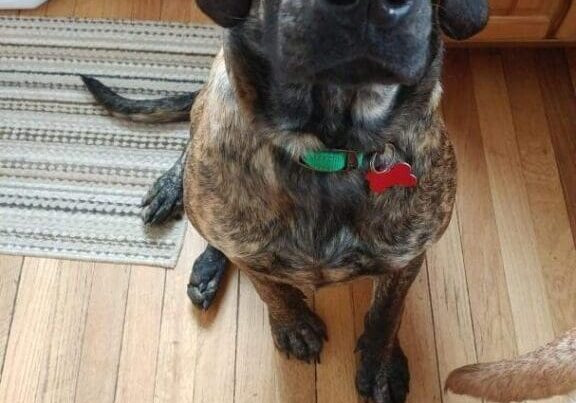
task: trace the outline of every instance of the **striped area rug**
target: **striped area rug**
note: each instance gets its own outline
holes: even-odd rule
[[[34,256],[174,267],[183,241],[186,221],[181,220],[160,228],[147,228],[141,223],[139,203],[151,183],[176,161],[188,138],[188,124],[150,125],[129,123],[112,118],[96,104],[84,88],[78,74],[93,75],[125,96],[139,98],[166,96],[196,90],[207,77],[213,56],[221,44],[220,32],[212,27],[150,22],[0,17],[0,253]]]

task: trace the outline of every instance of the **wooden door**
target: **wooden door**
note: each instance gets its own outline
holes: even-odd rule
[[[563,40],[567,40],[576,41],[576,1],[573,1],[569,8],[568,12],[563,19],[555,35],[555,38]]]

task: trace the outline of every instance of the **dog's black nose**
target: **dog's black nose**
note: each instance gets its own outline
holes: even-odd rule
[[[412,0],[370,0],[369,11],[369,18],[375,23],[379,24],[380,26],[391,27],[395,25],[411,12],[414,1]]]

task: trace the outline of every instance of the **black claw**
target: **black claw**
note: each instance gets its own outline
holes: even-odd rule
[[[140,203],[140,207],[144,207],[149,205],[153,202],[155,197],[157,196],[161,189],[162,188],[158,185],[162,182],[160,178],[158,181],[154,183]]]
[[[171,214],[171,209],[174,207],[171,205],[165,205],[161,207],[160,207],[154,215],[151,221],[151,224],[155,224],[160,223],[166,220]]]

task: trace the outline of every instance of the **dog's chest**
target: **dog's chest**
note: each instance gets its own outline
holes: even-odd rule
[[[455,190],[455,163],[452,149],[435,115],[431,115],[403,135],[403,141],[407,143],[419,133],[418,143],[407,144],[411,151],[405,153],[421,176],[415,189],[391,189],[384,194],[373,194],[367,188],[363,172],[357,171],[324,175],[310,171],[285,153],[279,153],[268,131],[255,132],[255,126],[239,112],[234,103],[218,90],[215,97],[207,97],[195,108],[194,133],[185,171],[185,209],[192,223],[207,241],[241,266],[284,281],[315,286],[348,280],[357,276],[378,274],[388,270],[401,269],[426,249],[444,230],[451,214]]]
[[[328,229],[322,225],[330,225],[325,222],[318,222],[315,226],[308,222],[296,224],[309,229],[288,232],[288,227],[258,254],[243,259],[246,265],[251,269],[289,283],[317,287],[350,280],[362,276],[378,275],[390,270],[400,269],[422,252],[425,243],[408,245],[382,239],[376,234],[362,233],[356,228],[346,225],[339,228],[332,226]],[[398,233],[390,235],[392,239],[396,237],[407,239],[411,237]],[[355,227],[360,227],[363,223],[359,221]]]
[[[295,180],[289,178],[295,173],[290,170],[284,171],[287,178],[276,176],[271,186],[265,173],[254,171],[249,176],[237,166],[218,165],[213,172],[199,161],[190,165],[187,175],[186,198],[187,212],[194,225],[210,243],[221,250],[232,260],[244,267],[285,282],[316,287],[332,283],[346,281],[359,276],[380,274],[387,270],[400,269],[423,252],[428,245],[436,240],[445,225],[451,209],[451,202],[447,201],[444,205],[424,205],[431,198],[441,201],[444,196],[450,199],[450,187],[430,188],[428,196],[423,194],[428,188],[426,179],[419,189],[391,189],[385,194],[373,194],[367,189],[362,175],[333,176],[329,178],[311,174]]]
[[[277,232],[276,236],[262,253],[267,259],[252,259],[252,266],[263,271],[269,271],[276,277],[296,283],[307,283],[317,286],[346,281],[361,276],[377,275],[390,271],[401,269],[418,256],[433,242],[438,238],[448,216],[447,212],[418,211],[409,200],[411,191],[399,190],[392,190],[389,195],[370,195],[353,206],[326,205],[323,210],[317,210],[317,221],[311,221],[309,215],[294,214],[291,224]],[[258,262],[267,260],[266,264],[259,266]]]

